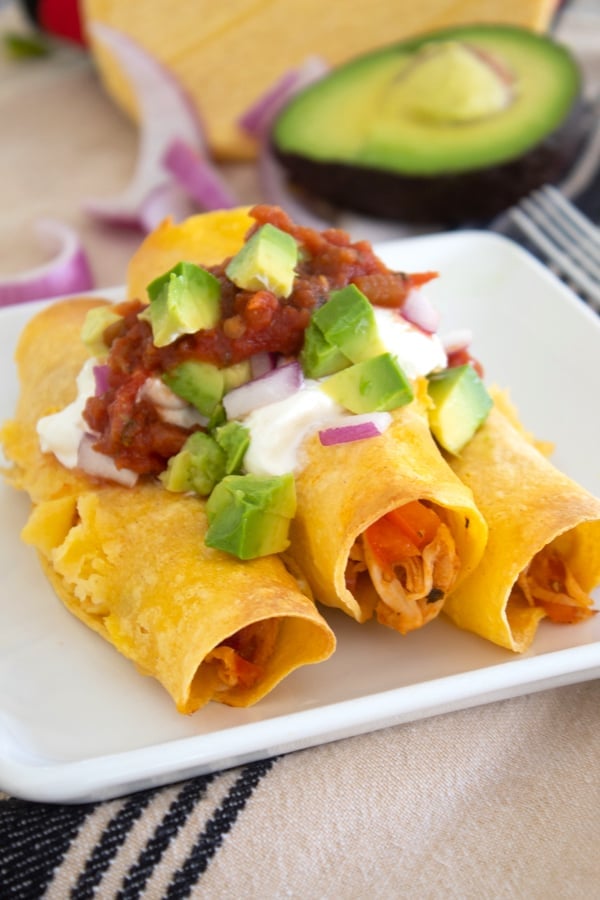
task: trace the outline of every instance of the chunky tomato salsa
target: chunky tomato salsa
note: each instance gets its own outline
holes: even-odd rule
[[[265,289],[253,292],[239,289],[225,274],[228,260],[207,269],[221,282],[221,317],[216,327],[183,336],[164,347],[154,346],[151,325],[137,315],[147,306],[141,299],[126,302],[115,308],[122,318],[105,330],[104,339],[109,348],[106,391],[88,400],[84,417],[92,432],[98,435],[95,449],[112,457],[118,466],[143,474],[157,475],[165,468],[167,460],[179,451],[192,430],[164,421],[151,401],[140,394],[140,389],[148,377],[170,371],[180,363],[192,359],[227,367],[262,351],[294,356],[299,353],[312,310],[324,303],[333,290],[354,284],[376,305],[401,308],[410,288],[434,277],[433,273],[410,275],[389,270],[376,255],[368,241],[353,242],[345,231],[333,228],[321,232],[296,224],[278,207],[258,205],[250,212],[256,223],[250,233],[269,223],[293,236],[301,249],[292,292],[284,299]]]

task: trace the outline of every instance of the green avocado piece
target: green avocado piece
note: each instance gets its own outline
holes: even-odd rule
[[[545,181],[558,180],[581,144],[583,128],[589,127],[580,114],[581,72],[573,55],[551,37],[515,26],[475,24],[432,32],[352,58],[294,96],[276,117],[271,134],[273,148],[293,182],[333,202],[366,212],[418,221],[466,221],[474,215],[492,214]]]
[[[214,429],[214,436],[215,439],[226,455],[225,474],[230,474],[237,473],[241,470],[243,459],[250,442],[250,431],[240,423],[236,421],[230,421]]]
[[[365,295],[352,283],[343,288],[332,292],[328,300],[313,314],[312,319],[329,343],[338,347],[351,362],[358,363],[384,352],[385,348],[379,336],[373,307]]]
[[[214,438],[203,432],[195,432],[187,439],[179,453],[169,459],[167,469],[160,475],[160,479],[166,489],[175,492],[185,492],[192,491],[202,496],[208,496],[216,484],[225,476],[226,460],[226,454]]]
[[[105,356],[109,350],[104,340],[104,333],[107,327],[120,320],[122,316],[115,312],[112,307],[103,305],[90,309],[86,315],[80,334],[82,341],[89,351],[92,356],[99,357]]]
[[[246,359],[222,369],[224,381],[224,392],[227,392],[252,379],[252,372],[250,362]]]
[[[230,475],[219,482],[208,499],[206,509],[209,525],[205,540],[207,546],[222,550],[242,559],[249,559],[281,552],[289,546],[288,533],[290,521],[296,510],[295,482],[292,474],[280,476]]]
[[[440,445],[451,454],[458,455],[487,417],[493,402],[483,382],[471,364],[460,365],[429,376],[428,383],[428,393],[434,405],[428,412],[431,431]]]
[[[393,410],[410,402],[414,396],[410,383],[394,356],[388,352],[356,364],[333,375],[320,386],[331,397],[353,413],[363,413]]]
[[[186,360],[162,375],[162,380],[177,395],[191,404],[204,416],[210,417],[223,396],[224,388],[224,370],[217,367],[211,363],[193,360]]]
[[[328,341],[312,317],[304,334],[304,340],[299,359],[305,376],[309,378],[320,378],[334,373],[350,365],[351,361],[338,347]]]
[[[150,304],[139,316],[149,321],[152,327],[154,344],[158,347],[166,346],[184,334],[191,334],[200,330],[213,328],[220,319],[220,282],[207,270],[186,261],[179,263],[167,272],[152,281],[147,288]]]
[[[278,296],[287,297],[291,293],[295,276],[295,270],[298,260],[298,245],[292,236],[267,222],[257,230],[230,261],[226,268],[226,274],[235,285],[243,290],[254,291],[268,289]]]

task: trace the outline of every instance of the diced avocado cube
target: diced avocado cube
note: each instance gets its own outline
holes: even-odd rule
[[[296,510],[295,482],[292,474],[280,476],[228,475],[214,489],[207,502],[206,508],[209,526],[205,539],[206,545],[225,551],[241,559],[249,559],[281,552],[289,546],[288,533],[290,521]]]
[[[222,402],[218,402],[215,406],[206,426],[208,431],[212,432],[227,421],[227,418],[224,407]]]
[[[182,335],[194,333],[200,330],[213,328],[218,322],[220,317],[220,283],[210,272],[192,263],[180,262],[170,270],[150,283],[147,288],[150,301],[149,306],[140,314],[140,318],[148,320],[152,327],[154,345],[159,347],[168,345]]]
[[[393,410],[410,402],[414,396],[410,382],[392,354],[386,353],[356,364],[331,376],[321,386],[326,393],[350,411],[358,414],[379,411]]]
[[[192,360],[186,360],[162,375],[162,379],[169,388],[177,395],[191,404],[205,416],[210,417],[222,397],[224,389],[224,379],[223,370],[207,362]]]
[[[385,348],[379,335],[373,307],[365,295],[355,285],[351,284],[339,290],[332,292],[328,300],[312,315],[312,320],[318,327],[328,343],[339,348],[351,362],[358,363],[385,352]]]
[[[91,308],[86,315],[80,334],[82,341],[89,351],[92,356],[99,357],[106,355],[108,348],[104,341],[104,333],[106,328],[120,320],[122,316],[115,312],[111,306],[104,305]]]
[[[277,296],[288,297],[292,291],[298,257],[298,245],[291,235],[268,223],[258,229],[230,261],[226,269],[226,274],[235,285],[243,290],[256,291],[267,288]]]
[[[225,471],[227,475],[240,472],[245,454],[250,442],[250,434],[249,430],[237,421],[231,421],[216,428],[214,432],[214,437],[220,447],[224,450],[226,458]]]
[[[493,402],[483,382],[471,364],[467,364],[443,370],[428,377],[428,393],[434,405],[428,412],[431,431],[442,448],[457,456],[487,417],[492,406]]]
[[[203,432],[196,432],[187,439],[179,453],[169,459],[167,469],[160,475],[160,479],[167,490],[175,492],[185,492],[192,491],[202,496],[208,496],[216,485],[223,477],[225,473],[226,455],[224,451],[211,436]]]
[[[312,318],[305,332],[303,346],[300,356],[300,360],[304,374],[310,378],[320,378],[334,373],[350,365],[351,361],[342,352],[338,347],[330,343],[325,337]]]
[[[249,360],[245,359],[237,363],[222,369],[224,381],[224,391],[225,393],[252,379],[252,372]]]

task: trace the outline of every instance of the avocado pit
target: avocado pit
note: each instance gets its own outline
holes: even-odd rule
[[[442,41],[431,44],[426,44],[414,55],[414,59],[394,78],[387,93],[380,116],[413,118],[432,125],[448,123],[458,126],[484,119],[506,110],[514,100],[516,93],[514,76],[491,57],[460,41]]]

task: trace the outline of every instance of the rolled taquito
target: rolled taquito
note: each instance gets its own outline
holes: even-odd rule
[[[486,550],[476,570],[465,579],[449,597],[443,611],[458,625],[517,653],[530,648],[541,620],[546,618],[559,623],[575,623],[593,614],[590,592],[600,581],[600,500],[556,468],[519,423],[516,412],[505,394],[493,389],[495,404],[486,422],[458,456],[450,459],[451,468],[471,490],[488,524],[489,534]]]
[[[41,450],[35,424],[42,417],[65,407],[74,397],[76,376],[88,353],[78,337],[87,312],[97,301],[73,299],[50,305],[32,319],[21,336],[16,355],[21,391],[14,419],[4,424],[1,435],[5,455],[13,466],[5,473],[10,484],[29,493],[34,505],[22,537],[37,549],[44,569],[58,596],[70,611],[166,688],[181,713],[191,713],[212,699],[237,707],[254,704],[295,668],[327,658],[334,651],[335,639],[332,631],[279,557],[270,556],[244,561],[205,546],[206,517],[201,497],[170,493],[152,479],[129,488],[89,476],[76,467],[68,468]]]

